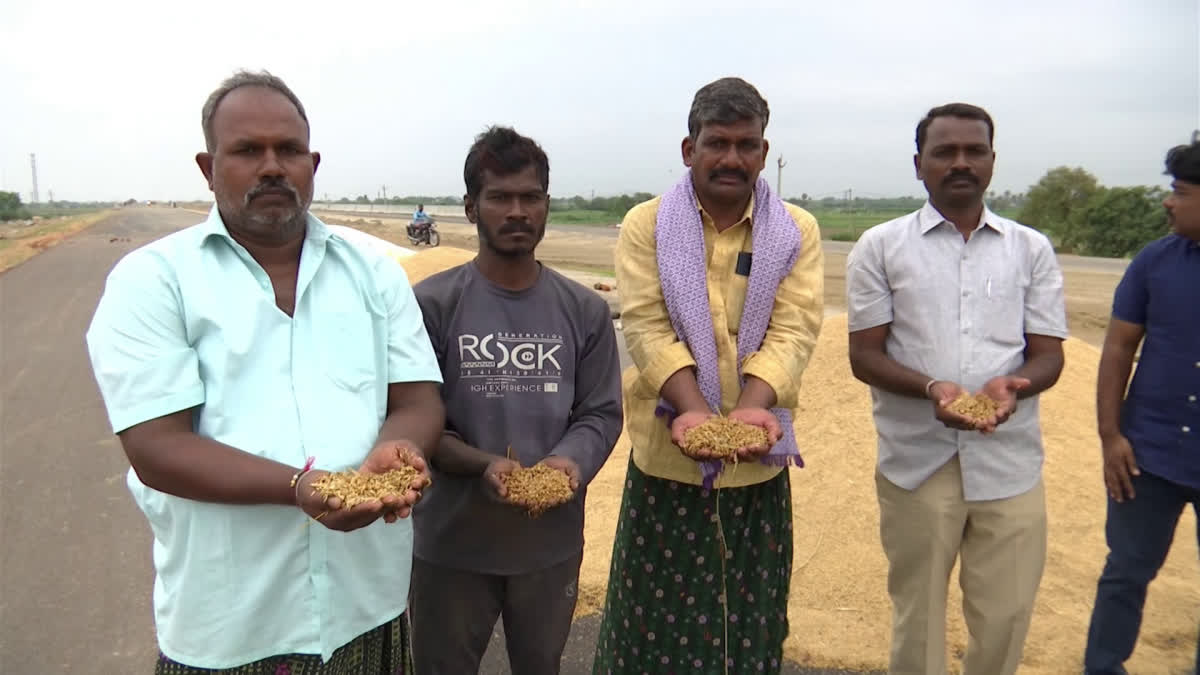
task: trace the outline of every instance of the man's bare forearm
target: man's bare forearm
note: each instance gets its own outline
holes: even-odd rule
[[[1028,359],[1013,375],[1030,380],[1030,385],[1017,392],[1018,398],[1027,398],[1038,395],[1052,387],[1057,381],[1061,373],[1064,363],[1064,359],[1061,353],[1056,355],[1048,353],[1038,355]]]
[[[456,435],[449,433],[444,433],[441,437],[436,453],[433,458],[434,465],[440,470],[449,473],[478,476],[483,474],[489,464],[499,457],[481,450],[468,444]]]
[[[871,386],[896,394],[916,398],[928,398],[926,387],[933,378],[903,365],[888,356],[886,352],[874,350],[860,350],[851,354],[852,372],[857,379]]]
[[[300,469],[264,458],[198,435],[191,428],[191,411],[184,411],[138,425],[119,433],[120,439],[132,466],[142,482],[153,489],[176,496],[198,501],[231,504],[295,504],[295,491],[290,485],[291,477]]]
[[[762,379],[751,376],[746,378],[745,383],[739,397],[736,408],[756,408],[769,409],[775,407],[777,400],[777,396],[773,387]]]
[[[389,389],[389,413],[381,426],[377,441],[407,440],[416,445],[427,458],[436,453],[444,428],[444,406],[436,384],[427,382],[407,383],[399,388],[394,383]]]
[[[1099,435],[1103,438],[1110,438],[1120,434],[1120,425],[1121,409],[1127,385],[1134,361],[1135,350],[1110,348],[1106,346],[1102,354],[1098,371],[1097,386],[1097,421]]]
[[[700,390],[693,367],[686,367],[677,371],[668,378],[660,390],[660,396],[680,414],[687,412],[713,412]]]

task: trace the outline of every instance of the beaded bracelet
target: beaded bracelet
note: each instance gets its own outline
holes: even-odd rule
[[[294,490],[298,487],[299,483],[303,476],[311,471],[315,462],[315,456],[311,456],[307,458],[303,468],[292,476],[290,483],[290,487]],[[299,502],[298,495],[296,501]]]

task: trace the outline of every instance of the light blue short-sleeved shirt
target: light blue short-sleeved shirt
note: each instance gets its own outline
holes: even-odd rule
[[[1065,339],[1067,331],[1062,275],[1051,243],[1043,234],[984,209],[980,223],[967,241],[928,201],[921,210],[871,228],[862,235],[848,256],[846,281],[849,331],[853,332],[889,324],[886,353],[901,364],[935,379],[953,381],[973,393],[995,376],[1012,374],[1023,364],[1027,333]],[[961,465],[964,496],[969,501],[1000,499],[1023,494],[1036,484],[1041,475],[1043,456],[1037,396],[1021,400],[1015,413],[991,435],[949,429],[936,419],[929,400],[902,396],[872,386],[880,471],[891,483],[913,491],[957,453]]]
[[[197,434],[299,468],[311,454],[321,470],[357,468],[373,445],[385,416],[389,382],[442,381],[419,308],[402,267],[382,255],[345,241],[310,214],[301,256],[293,318],[278,310],[268,274],[229,235],[215,206],[206,222],[162,238],[128,254],[112,270],[87,335],[89,354],[114,432],[192,407]],[[146,487],[130,469],[126,483],[151,525],[156,575],[153,594],[159,647],[168,658],[196,667],[227,668],[286,653],[318,653],[325,657],[357,636],[395,618],[405,610],[411,562],[412,528],[408,518],[391,525],[380,521],[351,533],[336,532],[310,520],[298,507],[278,505],[226,505],[179,498]]]

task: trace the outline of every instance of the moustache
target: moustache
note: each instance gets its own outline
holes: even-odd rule
[[[958,171],[950,174],[943,180],[943,185],[947,185],[952,182],[958,180],[963,179],[967,180],[973,184],[978,185],[979,181],[978,177],[969,172],[963,171]]]
[[[504,224],[497,233],[502,236],[507,235],[521,233],[532,235],[536,235],[536,228],[531,225],[523,223]]]
[[[718,169],[710,172],[710,180],[716,180],[723,177],[730,177],[739,179],[743,182],[747,182],[749,178],[745,172],[737,169]]]
[[[298,191],[287,182],[285,178],[280,180],[266,180],[260,183],[247,192],[244,201],[247,205],[256,198],[265,194],[285,194],[291,198],[295,203],[299,204],[299,196]]]

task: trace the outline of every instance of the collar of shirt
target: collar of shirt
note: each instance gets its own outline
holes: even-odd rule
[[[744,224],[752,225],[753,215],[753,210],[755,202],[753,193],[751,196],[743,213],[742,217],[733,227]],[[693,197],[697,208],[701,215],[702,223],[715,227],[715,222],[711,216],[704,208],[700,202],[698,197],[693,191]]]
[[[237,243],[230,234],[215,202],[205,221],[200,224],[198,242],[201,247],[205,246],[212,238],[217,237],[223,238],[232,243]],[[332,234],[324,223],[306,210],[306,243],[325,243]]]
[[[1171,235],[1180,239],[1184,242],[1186,246],[1185,250],[1190,252],[1191,251],[1200,250],[1200,241],[1190,239],[1172,231]]]
[[[950,223],[937,209],[931,202],[927,201],[919,211],[917,215],[921,233],[925,234],[943,223]],[[1006,222],[988,209],[985,203],[981,216],[980,223],[976,226],[976,231],[986,226],[1000,234],[1005,234],[1007,226]]]

